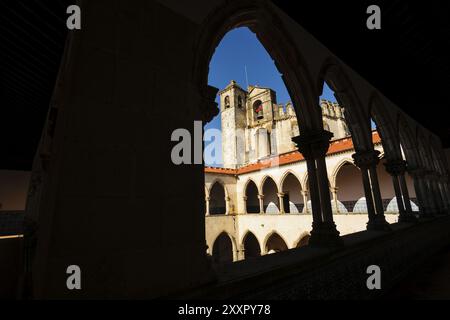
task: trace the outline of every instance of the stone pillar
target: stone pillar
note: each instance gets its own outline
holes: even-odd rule
[[[242,244],[240,247],[240,250],[238,252],[238,261],[246,260],[245,259],[245,248]]]
[[[306,190],[302,190],[301,193],[302,193],[304,206],[303,211],[304,214],[309,214],[308,203],[308,191]]]
[[[306,160],[308,169],[308,174],[309,190],[312,203],[313,219],[313,223],[310,241],[310,246],[332,247],[341,246],[342,242],[333,219],[330,196],[328,176],[325,159],[329,146],[333,134],[327,131],[321,130],[316,131],[302,132],[301,135],[292,139]]]
[[[210,197],[206,197],[205,199],[206,203],[206,216],[210,216]]]
[[[340,213],[338,202],[338,188],[334,187],[335,188],[331,188],[331,192],[333,196],[333,203],[335,211],[335,213]]]
[[[258,195],[260,210],[260,214],[264,214],[264,195]]]
[[[368,210],[369,220],[367,230],[383,231],[390,231],[391,229],[385,218],[383,206],[377,177],[376,168],[380,160],[379,158],[380,152],[375,150],[370,150],[368,151],[361,151],[354,154],[353,156],[356,166],[360,168],[362,175],[363,183]]]
[[[285,214],[284,201],[285,194],[283,193],[278,193],[279,203],[280,212],[278,213],[282,214]]]
[[[402,160],[393,161],[393,160],[385,163],[386,171],[391,175],[392,179],[396,197],[399,210],[399,222],[416,222],[417,220],[412,210],[410,200],[406,183],[404,175],[406,171],[406,162]]]
[[[225,215],[230,215],[231,213],[230,203],[231,199],[229,197],[225,197],[226,206],[226,210]]]

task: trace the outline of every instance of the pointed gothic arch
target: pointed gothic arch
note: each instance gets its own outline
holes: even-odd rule
[[[260,244],[258,240],[255,235],[251,231],[247,231],[244,236],[242,242],[242,247],[244,250],[244,259],[252,259],[261,256],[261,252],[262,252]]]
[[[335,97],[340,106],[344,108],[344,113],[348,129],[349,129],[355,150],[370,150],[371,143],[372,139],[371,134],[370,127],[365,123],[360,100],[356,93],[353,85],[342,67],[340,62],[334,57],[328,57],[323,62],[316,81],[317,92],[322,93],[325,82],[335,94]],[[317,108],[320,112],[320,121],[322,124],[322,115],[321,108]],[[317,101],[317,105],[319,105],[319,101]]]
[[[381,139],[385,156],[389,160],[396,160],[401,159],[400,139],[395,129],[395,118],[394,122],[390,117],[388,112],[385,107],[378,93],[374,92],[371,96],[369,100],[369,124],[372,118],[377,127],[377,131]]]
[[[227,232],[222,232],[215,240],[213,244],[212,253],[212,258],[214,263],[219,264],[225,264],[232,263],[234,260],[233,254],[235,246],[232,238]]]
[[[226,199],[228,196],[227,189],[222,181],[216,179],[211,185],[209,192],[209,211],[210,215],[225,215],[227,212],[227,208]]]
[[[284,238],[277,233],[278,232],[273,231],[267,236],[264,242],[265,246],[265,253],[268,254],[278,253],[289,250],[288,249],[287,242],[283,239]]]
[[[280,211],[279,196],[278,198],[279,191],[278,186],[275,181],[271,176],[265,176],[261,182],[261,188],[263,197],[264,195],[263,202],[263,209],[264,213],[275,214],[279,213]]]

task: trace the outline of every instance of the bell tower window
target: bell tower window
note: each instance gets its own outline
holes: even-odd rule
[[[264,118],[263,105],[261,101],[259,100],[254,103],[253,108],[255,115],[256,119],[259,120],[260,120]]]
[[[229,96],[226,96],[224,100],[225,108],[226,109],[230,108],[230,100]]]
[[[243,105],[242,98],[241,96],[238,96],[238,108],[242,108]]]

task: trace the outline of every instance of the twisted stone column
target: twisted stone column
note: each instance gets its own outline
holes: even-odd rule
[[[360,168],[362,175],[364,189],[368,211],[369,220],[367,228],[368,230],[383,231],[390,231],[391,229],[385,218],[382,200],[377,175],[376,168],[380,161],[379,156],[381,152],[374,150],[370,150],[368,151],[360,151],[354,154],[353,157],[356,166]]]
[[[292,139],[306,160],[307,164],[309,189],[312,205],[313,227],[312,225],[311,237],[309,242],[311,246],[333,247],[342,245],[342,241],[336,228],[333,218],[329,188],[329,183],[325,159],[333,134],[327,131],[321,130],[316,131],[302,132],[301,135]],[[305,206],[308,206],[306,201]]]

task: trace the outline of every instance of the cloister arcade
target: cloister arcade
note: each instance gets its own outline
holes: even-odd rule
[[[257,36],[276,63],[290,94],[297,118],[300,135],[292,138],[298,151],[287,154],[270,156],[278,158],[273,167],[258,163],[245,168],[215,170],[206,167],[206,209],[206,232],[208,249],[216,245],[217,233],[227,233],[237,241],[234,247],[234,261],[245,259],[247,249],[250,257],[283,251],[308,244],[315,246],[341,246],[340,236],[365,229],[382,232],[391,232],[390,224],[398,222],[415,223],[419,218],[430,217],[444,212],[449,208],[447,169],[443,156],[438,159],[430,149],[437,144],[429,133],[424,139],[425,130],[415,124],[415,132],[409,128],[411,120],[375,89],[361,91],[352,81],[346,66],[333,56],[324,56],[311,73],[302,63],[301,53],[276,29],[260,29],[260,24],[254,25],[250,16],[245,22]],[[343,106],[345,138],[333,139],[333,129],[324,117],[333,116],[334,111],[318,107],[325,85],[331,89],[339,105]],[[237,26],[232,22],[222,26],[219,37],[213,38],[215,47],[224,34]],[[222,217],[212,217],[217,212],[215,204],[220,197],[227,210],[222,210]],[[279,37],[279,46],[271,46],[271,37]],[[211,180],[217,181],[226,176],[226,182],[211,184]],[[247,230],[250,235],[242,234],[240,230]],[[257,233],[258,226],[266,231]],[[260,107],[258,119],[263,119]],[[275,229],[266,227],[277,224]],[[206,57],[211,58],[212,53],[208,52]],[[214,250],[207,253],[214,255]]]
[[[90,3],[83,10],[90,28],[70,33],[56,84],[49,114],[35,158],[26,212],[24,279],[31,296],[38,299],[71,298],[149,298],[164,297],[217,284],[218,277],[210,263],[224,264],[270,254],[271,262],[281,251],[293,249],[294,255],[281,267],[297,265],[304,246],[346,250],[341,236],[368,229],[374,235],[391,233],[400,246],[393,248],[388,237],[374,236],[373,243],[383,242],[379,252],[359,250],[358,260],[339,259],[340,267],[331,275],[351,287],[349,279],[362,265],[360,261],[371,261],[386,253],[393,279],[401,265],[396,259],[397,253],[408,250],[407,263],[420,254],[409,243],[416,228],[424,235],[430,230],[439,231],[422,240],[425,249],[436,244],[444,232],[434,224],[428,229],[420,228],[422,221],[449,213],[450,174],[448,164],[438,137],[415,121],[271,2],[250,0],[234,1],[205,1],[152,1],[144,8],[131,8],[117,20],[121,27],[105,29],[117,14],[117,9],[106,2]],[[255,34],[274,62],[288,91],[297,120],[298,135],[291,138],[298,150],[241,168],[206,168],[196,165],[177,165],[169,158],[174,144],[170,139],[172,133],[180,128],[191,129],[195,121],[210,122],[219,112],[216,101],[218,89],[209,84],[209,67],[212,56],[226,33],[238,27],[247,27]],[[350,137],[336,140],[324,125],[320,102],[325,82],[335,93],[337,101],[343,107]],[[85,289],[68,293],[64,271],[73,262],[86,267]],[[243,296],[260,284],[255,282],[239,283],[229,295]],[[397,222],[415,226],[399,234],[389,225]],[[275,269],[267,269],[260,278],[270,279]],[[352,190],[347,178],[361,189]],[[371,120],[377,124],[377,131],[372,131]],[[110,37],[98,36],[106,29]],[[172,206],[168,212],[164,206],[167,202]],[[353,244],[345,254],[352,255]],[[295,292],[305,279],[299,279]],[[309,273],[316,272],[310,263]],[[267,288],[277,287],[268,283]]]
[[[234,261],[295,248],[307,245],[311,236],[312,208],[309,192],[308,175],[305,160],[297,155],[291,162],[278,167],[241,174],[234,170],[223,170],[216,174],[212,168],[206,168],[206,208],[212,208],[211,203],[217,203],[221,200],[223,209],[219,215],[215,208],[206,216],[207,224],[206,230],[208,247],[212,248],[216,246],[216,241],[226,241],[224,237],[218,237],[219,234],[227,233],[237,241],[236,245],[227,247],[230,252],[234,248],[234,253],[227,253],[227,257],[231,256],[236,257]],[[348,139],[332,141],[331,149],[336,151],[327,155],[327,167],[330,173],[329,182],[330,204],[340,235],[363,231],[368,223],[368,207],[364,191],[361,186],[362,175],[351,156],[354,152]],[[388,223],[398,222],[400,211],[391,177],[386,170],[386,161],[378,132],[373,132],[376,149],[382,157],[376,171],[378,178],[382,200],[382,209]],[[418,202],[414,187],[414,180],[405,172],[405,183],[409,193],[411,212],[416,216],[419,212]],[[277,219],[275,229],[266,229],[259,233],[254,231],[260,228],[259,224],[269,224],[274,227],[273,219]],[[267,238],[276,233],[273,239],[274,244],[267,245]],[[242,235],[240,230],[247,230],[247,234]],[[219,251],[213,250],[208,252],[213,255]],[[282,240],[287,234],[290,241]],[[227,207],[235,210],[225,211]],[[402,197],[402,204],[406,201]],[[297,234],[297,239],[292,235]],[[214,261],[222,260],[214,258]],[[209,227],[214,224],[214,228]]]

